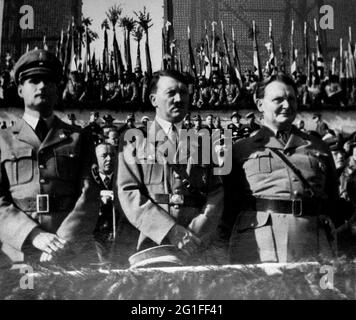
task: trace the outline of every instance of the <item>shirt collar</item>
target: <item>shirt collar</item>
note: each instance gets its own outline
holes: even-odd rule
[[[103,180],[107,177],[111,179],[113,175],[113,173],[109,174],[106,174],[99,172],[99,174],[102,180],[105,181]]]
[[[156,120],[158,123],[162,128],[165,134],[168,135],[170,132],[171,126],[172,128],[172,123],[159,117],[160,116],[156,115]],[[175,123],[174,124],[177,130],[181,129],[182,127],[182,123],[184,121],[180,121],[182,122]]]
[[[288,134],[288,137],[291,133],[291,131],[292,127],[291,127],[287,130],[278,130],[275,128],[273,128],[269,126],[266,123],[262,124],[274,133],[274,136],[278,137],[277,136],[278,132],[281,132],[282,131]]]
[[[23,120],[34,130],[35,130],[39,120],[39,117],[37,117],[31,114],[25,112],[23,116]],[[47,127],[50,128],[52,124],[54,119],[54,115],[52,114],[51,116],[47,118],[43,118],[43,119],[46,123]]]

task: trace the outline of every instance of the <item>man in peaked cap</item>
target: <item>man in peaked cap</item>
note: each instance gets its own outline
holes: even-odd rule
[[[94,148],[88,137],[78,128],[69,125],[60,120],[53,112],[54,107],[58,101],[58,86],[62,71],[62,65],[54,55],[44,50],[34,50],[23,55],[16,64],[14,70],[15,80],[18,86],[18,94],[23,99],[25,110],[22,118],[13,127],[3,130],[0,135],[1,172],[0,177],[0,240],[2,252],[14,262],[74,262],[83,263],[84,251],[87,257],[91,256],[89,247],[93,248],[92,234],[96,224],[100,205],[99,191],[91,174],[91,167],[95,160]]]
[[[233,112],[231,116],[231,120],[232,122],[226,128],[232,131],[233,142],[235,142],[239,139],[243,138],[242,125],[240,122],[241,116],[238,112]]]
[[[329,128],[327,124],[322,120],[322,115],[320,114],[314,114],[312,118],[315,122],[316,123],[316,127],[315,131],[318,132],[323,138],[328,132]]]

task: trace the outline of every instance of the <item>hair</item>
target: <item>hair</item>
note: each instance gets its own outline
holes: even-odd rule
[[[107,146],[111,148],[115,148],[114,149],[116,148],[111,144],[107,142],[103,141],[99,142],[95,147],[95,151],[96,150],[101,146]]]
[[[257,84],[256,95],[256,99],[263,99],[265,94],[265,90],[268,85],[273,82],[280,82],[292,87],[297,95],[297,87],[293,79],[284,73],[278,73],[275,75],[273,75],[260,82]]]
[[[162,77],[169,77],[181,82],[185,85],[188,86],[188,81],[187,76],[183,74],[176,70],[160,70],[156,72],[155,72],[152,77],[149,88],[149,93],[156,93],[159,80]]]
[[[108,137],[110,132],[114,132],[119,133],[118,129],[113,127],[111,128],[107,131],[107,135]]]

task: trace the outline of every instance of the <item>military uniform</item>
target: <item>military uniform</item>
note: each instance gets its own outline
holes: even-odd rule
[[[211,97],[210,88],[206,86],[204,87],[199,87],[196,89],[195,90],[193,98],[193,105],[197,107],[198,108],[208,108]]]
[[[90,239],[96,223],[100,204],[99,191],[91,176],[91,165],[95,160],[92,145],[87,138],[80,133],[80,129],[70,126],[56,117],[45,140],[41,143],[34,131],[22,118],[12,127],[1,132],[0,139],[1,168],[0,183],[0,240],[2,244],[2,251],[13,261],[19,262],[25,260],[27,252],[24,244],[29,234],[35,227],[39,227],[45,231],[56,234],[67,241],[75,241],[79,244]]]
[[[61,257],[72,261],[74,256],[78,258],[77,262],[82,263],[80,253],[85,253],[85,263],[95,257],[86,250],[94,249],[93,232],[97,220],[100,202],[99,191],[91,175],[91,165],[96,162],[93,145],[87,135],[83,134],[80,128],[68,125],[52,114],[56,99],[56,87],[60,82],[63,68],[59,60],[47,50],[33,50],[23,55],[18,61],[14,69],[15,80],[19,87],[19,94],[24,98],[25,110],[24,116],[13,127],[3,130],[0,135],[0,241],[2,252],[14,262],[32,261],[50,261],[53,257],[50,253],[55,245],[51,238],[57,238],[67,242],[67,248],[60,249]]]
[[[329,203],[338,196],[338,186],[335,166],[329,148],[321,140],[301,132],[296,127],[292,127],[289,138],[285,144],[278,139],[273,131],[263,126],[254,136],[237,142],[232,148],[232,171],[226,180],[226,208],[221,229],[223,237],[230,240],[230,256],[233,263],[287,262],[310,258],[315,258],[319,253],[332,254],[328,237],[329,233],[325,233],[318,215],[327,215]],[[302,174],[312,188],[314,195],[292,169],[276,154],[271,150],[276,150],[284,155]]]
[[[225,99],[224,90],[224,86],[221,84],[213,84],[210,88],[210,94],[211,98],[209,102],[210,106],[214,108],[215,107],[221,107],[223,104]]]
[[[208,243],[215,234],[222,213],[223,203],[223,189],[220,177],[212,175],[212,167],[191,163],[191,158],[188,159],[188,163],[175,165],[161,161],[153,161],[155,153],[157,158],[163,156],[158,150],[162,142],[153,142],[145,140],[138,144],[136,155],[137,159],[152,162],[150,163],[139,164],[135,161],[131,163],[125,159],[125,152],[119,152],[119,165],[117,181],[118,197],[124,213],[128,221],[139,233],[133,231],[131,241],[135,243],[131,255],[136,251],[163,244],[169,244],[167,236],[173,225],[179,224],[188,229],[201,239],[203,243]],[[153,136],[162,129],[156,119],[149,129],[149,137]],[[128,235],[118,237],[127,242]],[[138,150],[145,150],[146,146],[150,151],[146,153]],[[130,154],[130,144],[125,148]],[[117,243],[120,245],[121,239]]]

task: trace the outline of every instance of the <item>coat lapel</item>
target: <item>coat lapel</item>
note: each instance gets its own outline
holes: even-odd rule
[[[22,119],[18,120],[20,121],[17,121],[12,130],[14,134],[17,134],[17,139],[30,145],[38,149],[39,148],[41,143],[39,139],[33,129]]]
[[[71,135],[71,131],[67,129],[57,117],[55,117],[53,123],[53,124],[48,133],[45,139],[42,143],[40,147],[40,149],[46,148],[53,145],[60,143],[69,139]]]
[[[283,150],[284,146],[283,145],[275,136],[272,130],[264,126],[262,126],[260,130],[258,132],[254,137],[255,141],[262,146],[263,146],[274,149],[279,149]]]
[[[304,147],[310,145],[311,145],[311,143],[307,138],[306,140],[306,135],[304,138],[304,134],[303,134],[298,130],[294,127],[292,127],[291,134],[287,143],[284,148],[284,150],[292,149],[296,149],[300,147]]]

